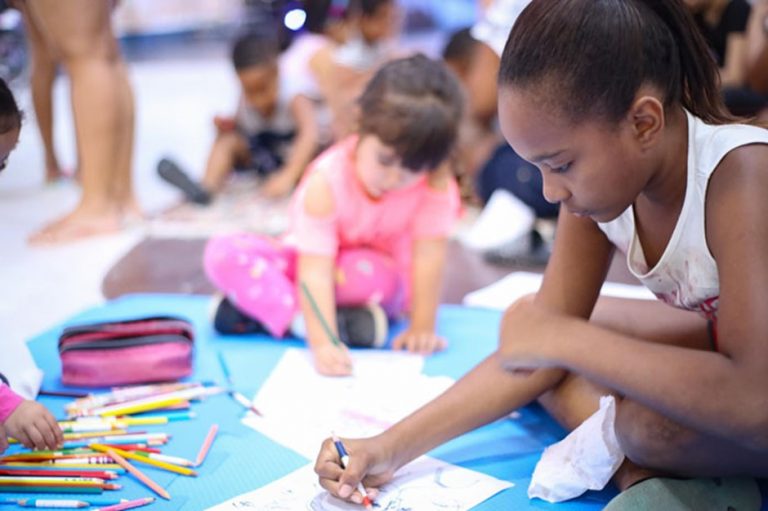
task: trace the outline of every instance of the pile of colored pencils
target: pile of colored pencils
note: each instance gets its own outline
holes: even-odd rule
[[[172,436],[164,432],[135,431],[131,428],[168,424],[173,421],[192,419],[195,414],[189,410],[191,401],[221,392],[221,388],[195,383],[175,383],[118,388],[109,393],[89,395],[65,406],[69,419],[59,421],[65,440],[62,447],[55,451],[31,451],[14,448],[9,454],[0,457],[0,493],[81,494],[98,494],[123,488],[116,481],[119,476],[127,472],[162,498],[170,499],[168,492],[130,462],[142,464],[184,476],[196,476],[197,472],[192,467],[199,465],[213,442],[217,426],[212,427],[195,462],[181,457],[162,453],[160,447],[165,446]],[[0,500],[0,504],[14,504],[21,507],[48,507],[81,508],[95,506],[105,511],[118,511],[150,504],[155,498],[146,498],[130,501],[123,499],[62,499],[52,498],[16,498]],[[131,416],[141,412],[156,412],[150,415]],[[19,444],[13,438],[10,443]]]

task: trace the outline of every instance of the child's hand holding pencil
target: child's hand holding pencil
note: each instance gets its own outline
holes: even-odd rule
[[[328,343],[317,346],[310,345],[316,370],[321,374],[327,376],[348,376],[352,374],[352,361],[348,349],[345,345],[337,346]]]
[[[313,355],[315,367],[319,373],[328,376],[348,376],[352,374],[352,361],[347,347],[340,340],[322,313],[317,302],[309,290],[306,284],[302,281],[300,285],[302,292],[326,335],[332,343],[322,342],[314,342],[309,336],[307,340]]]
[[[315,468],[321,486],[335,496],[371,509],[379,493],[377,488],[391,480],[398,466],[391,456],[393,450],[385,448],[376,438],[348,440],[341,440],[334,435],[330,438],[325,440],[316,461]],[[366,484],[361,484],[364,479]]]

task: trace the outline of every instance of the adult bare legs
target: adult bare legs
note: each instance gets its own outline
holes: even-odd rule
[[[45,41],[39,28],[30,15],[29,8],[26,2],[18,2],[17,6],[23,15],[25,34],[30,57],[31,70],[30,75],[30,86],[37,125],[44,148],[45,166],[45,182],[53,182],[63,176],[55,150],[53,127],[53,104],[52,91],[57,72],[58,60],[52,52],[52,48]]]
[[[131,183],[131,169],[134,119],[132,94],[123,62],[110,23],[112,2],[108,0],[69,0],[65,2],[54,0],[27,0],[30,16],[41,32],[45,41],[60,58],[71,80],[71,98],[74,116],[82,187],[82,195],[79,203],[71,213],[47,226],[30,238],[31,243],[60,243],[100,234],[115,232],[122,228],[127,217],[138,214]]]

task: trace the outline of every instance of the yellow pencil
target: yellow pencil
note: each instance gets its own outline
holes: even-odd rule
[[[129,405],[120,407],[116,406],[103,410],[97,410],[98,415],[104,417],[124,415],[165,408],[175,405],[186,403],[189,402],[185,399],[180,397],[173,397],[165,399],[160,399],[155,401],[131,404]]]
[[[115,448],[113,448],[100,444],[91,444],[89,448],[102,452],[114,452],[123,457],[129,459],[146,464],[172,472],[187,476],[197,476],[197,472],[193,470],[168,463],[141,456],[134,453]]]

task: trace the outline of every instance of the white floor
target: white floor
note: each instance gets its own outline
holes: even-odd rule
[[[71,182],[49,185],[43,184],[43,156],[28,89],[14,89],[19,102],[26,115],[19,144],[10,157],[8,167],[0,176],[0,371],[8,375],[30,362],[20,364],[14,361],[25,357],[23,343],[35,335],[60,323],[77,312],[102,302],[101,282],[108,269],[144,235],[144,228],[138,227],[124,233],[52,248],[31,248],[26,243],[27,237],[48,222],[67,212],[77,203],[79,188]],[[163,155],[172,155],[193,174],[200,175],[214,131],[211,121],[213,114],[231,112],[236,99],[237,87],[227,56],[226,46],[221,45],[220,55],[208,48],[197,58],[189,58],[189,50],[184,58],[129,63],[136,102],[137,119],[134,158],[134,182],[141,206],[151,215],[178,200],[178,195],[155,175],[155,165]],[[76,164],[73,132],[66,76],[61,76],[55,86],[55,134],[59,157],[63,166],[72,169]],[[415,38],[407,45],[434,54],[435,41],[433,37],[426,39]],[[34,389],[34,381],[27,386]]]

